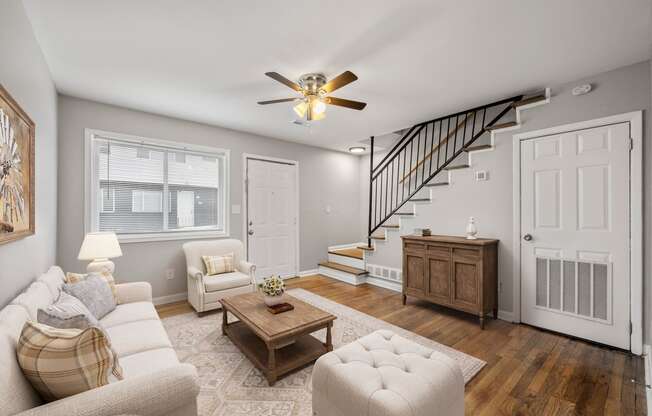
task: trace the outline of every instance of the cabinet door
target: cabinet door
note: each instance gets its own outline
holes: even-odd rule
[[[451,302],[451,259],[450,248],[444,247],[433,247],[429,247],[426,255],[428,278],[428,286],[427,293],[429,297],[436,301],[448,304]]]
[[[425,293],[425,269],[423,252],[413,252],[405,250],[404,255],[404,268],[405,266],[404,274],[406,293],[421,294],[421,295]]]
[[[453,304],[462,308],[475,311],[479,307],[480,301],[480,288],[478,271],[479,267],[477,263],[473,263],[455,259],[453,261]]]

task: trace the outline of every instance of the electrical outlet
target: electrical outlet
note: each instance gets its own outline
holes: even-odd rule
[[[174,279],[174,269],[170,268],[165,270],[165,276],[167,280],[171,280]]]

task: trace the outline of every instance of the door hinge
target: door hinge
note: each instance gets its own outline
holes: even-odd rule
[[[633,332],[633,325],[631,321],[630,320],[629,327],[629,332],[631,336]]]
[[[634,146],[634,142],[633,138],[630,138],[629,141],[630,151],[633,150]]]

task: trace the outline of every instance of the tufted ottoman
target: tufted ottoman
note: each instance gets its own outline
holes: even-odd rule
[[[459,416],[464,415],[464,382],[461,370],[455,361],[442,353],[431,350],[386,330],[379,330],[320,357],[315,364],[312,377],[313,401],[313,413],[317,416]]]

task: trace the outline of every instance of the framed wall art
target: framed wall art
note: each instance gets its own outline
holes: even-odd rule
[[[34,234],[35,230],[35,171],[34,167],[35,149],[35,124],[12,97],[4,87],[0,84],[0,245],[15,240]]]

